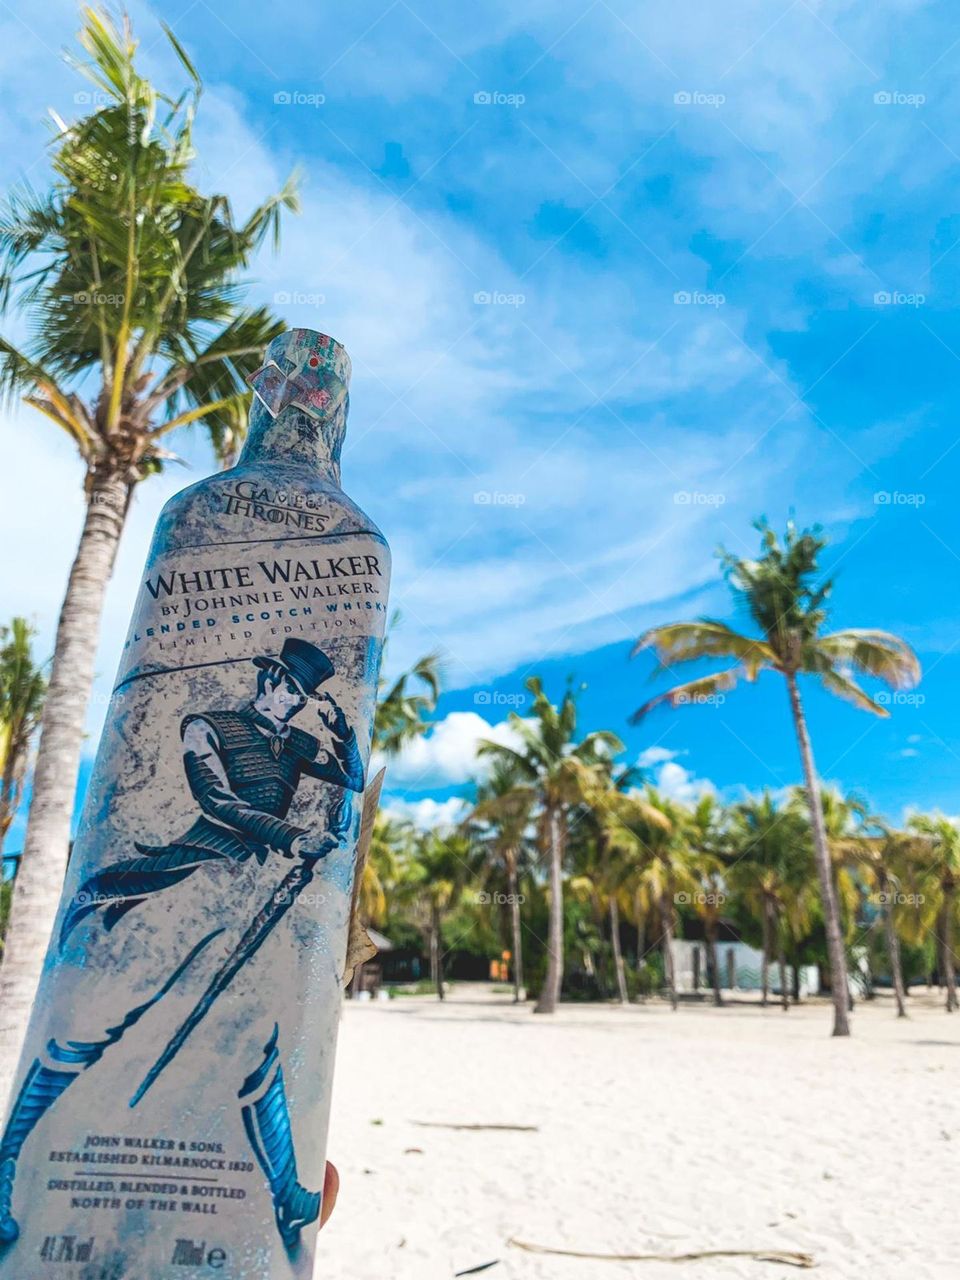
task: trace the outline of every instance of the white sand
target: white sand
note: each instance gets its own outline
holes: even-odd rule
[[[783,1015],[778,1009],[682,1007],[675,1015],[659,1004],[632,1007],[564,1006],[554,1018],[537,1017],[505,1000],[460,987],[444,1007],[426,998],[346,1005],[341,1035],[329,1152],[342,1174],[341,1202],[321,1238],[316,1276],[331,1280],[450,1280],[454,1272],[499,1259],[483,1276],[495,1280],[620,1280],[674,1280],[785,1279],[809,1273],[779,1264],[739,1259],[670,1264],[592,1261],[531,1255],[507,1246],[510,1236],[556,1247],[602,1252],[681,1252],[709,1248],[798,1250],[816,1255],[820,1280],[955,1280],[960,1274],[960,1223],[957,1212],[960,1164],[960,1014],[947,1016],[930,997],[912,997],[910,1021],[896,1021],[887,998],[857,1008],[851,1041],[831,1040],[828,1007],[818,1003]],[[465,1132],[416,1126],[415,1121],[536,1125],[537,1132]]]

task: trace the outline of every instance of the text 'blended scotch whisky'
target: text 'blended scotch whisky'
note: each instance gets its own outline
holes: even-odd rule
[[[247,441],[237,465],[174,496],[159,519],[100,744],[0,1148],[0,1280],[156,1280],[208,1274],[239,1280],[311,1276],[324,1175],[327,1122],[356,859],[387,610],[390,554],[382,534],[340,489],[339,461],[348,408],[349,359],[343,347],[327,336],[298,328],[275,338],[251,384],[255,392]]]

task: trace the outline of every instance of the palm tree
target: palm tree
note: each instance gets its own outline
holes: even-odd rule
[[[445,998],[443,971],[443,920],[456,907],[466,881],[477,874],[479,865],[467,839],[461,834],[434,830],[418,833],[414,838],[410,852],[402,864],[401,896],[409,905],[412,917],[425,936],[429,952],[431,981],[440,1000]]]
[[[878,815],[865,815],[861,830],[843,840],[844,853],[856,861],[865,880],[872,889],[882,923],[885,949],[893,986],[898,1017],[907,1018],[906,992],[899,939],[894,908],[901,891],[902,880],[897,870],[906,858],[914,857],[920,842],[906,833],[895,831]]]
[[[618,809],[622,827],[634,837],[636,850],[633,872],[628,883],[630,892],[640,914],[653,917],[659,923],[665,987],[673,1010],[678,1008],[675,952],[674,947],[678,903],[692,902],[697,889],[697,881],[693,869],[695,855],[689,841],[690,812],[649,786],[640,794],[632,793],[624,797]]]
[[[731,815],[731,833],[734,858],[729,873],[730,884],[761,924],[761,1001],[766,1006],[769,990],[769,964],[775,953],[779,965],[782,1008],[788,1009],[784,931],[791,893],[803,888],[808,866],[806,850],[809,825],[790,805],[780,806],[768,790],[734,806]]]
[[[889,713],[852,678],[853,669],[879,679],[896,689],[914,686],[920,677],[920,665],[908,643],[887,632],[870,629],[851,629],[822,634],[832,582],[816,582],[819,555],[826,543],[818,527],[800,532],[791,520],[782,543],[765,522],[758,523],[762,541],[760,558],[751,561],[721,551],[723,570],[737,598],[761,633],[758,637],[741,633],[724,623],[708,619],[668,624],[650,629],[638,638],[631,655],[652,647],[663,666],[709,658],[733,659],[735,665],[677,686],[645,703],[633,716],[635,722],[660,702],[675,707],[692,703],[732,690],[742,678],[752,682],[763,670],[772,670],[785,679],[804,775],[827,940],[834,1012],[833,1035],[849,1036],[846,961],[821,805],[819,784],[798,679],[802,675],[814,676],[825,689],[880,717]]]
[[[724,872],[728,862],[728,842],[723,813],[714,796],[707,793],[698,801],[691,814],[687,826],[687,839],[694,855],[692,868],[698,882],[694,903],[697,913],[703,922],[714,1005],[720,1008],[723,1004],[717,947],[720,923],[725,903]]]
[[[296,209],[296,193],[291,182],[238,224],[224,195],[204,195],[189,181],[193,123],[201,81],[172,33],[166,32],[191,84],[176,100],[167,97],[137,72],[132,31],[87,8],[79,40],[89,59],[82,67],[104,104],[72,125],[59,121],[51,155],[54,182],[46,194],[20,187],[0,210],[0,306],[15,301],[33,336],[24,348],[0,336],[0,392],[22,399],[71,437],[83,465],[86,515],[61,610],[33,786],[33,795],[0,990],[6,1032],[21,1030],[35,989],[66,866],[72,810],[104,598],[134,489],[172,457],[165,447],[172,432],[200,422],[219,455],[229,454],[245,424],[249,396],[244,377],[256,369],[266,343],[284,327],[263,308],[243,307],[238,279],[269,233],[276,239],[282,209]]]
[[[580,799],[581,768],[624,750],[619,738],[607,731],[594,732],[577,741],[577,698],[569,686],[558,708],[548,700],[538,677],[529,677],[525,687],[534,695],[530,717],[523,718],[512,712],[510,722],[521,743],[517,748],[482,740],[477,751],[481,757],[506,761],[514,766],[525,783],[535,791],[537,811],[538,847],[548,869],[549,907],[546,975],[534,1012],[554,1013],[560,996],[563,973],[563,870],[570,807]]]
[[[580,766],[579,788],[582,799],[575,818],[584,863],[577,878],[578,891],[592,898],[600,916],[606,915],[610,935],[618,997],[622,1005],[630,1002],[620,935],[621,904],[630,911],[635,889],[630,882],[650,855],[639,832],[640,824],[671,830],[670,819],[641,794],[635,784],[641,780],[642,772],[632,765],[615,771],[611,760],[603,758],[595,764]]]
[[[505,759],[495,759],[489,775],[479,786],[475,805],[465,824],[479,844],[488,863],[504,872],[507,884],[511,919],[514,1003],[519,1003],[523,997],[523,967],[521,921],[521,897],[519,889],[519,868],[535,798],[533,790],[525,784],[515,763]]]
[[[42,669],[35,664],[32,651],[33,629],[24,618],[15,617],[9,629],[0,628],[0,851],[19,807],[28,766],[33,737],[38,727],[46,693],[46,679]]]
[[[926,855],[923,859],[922,877],[933,889],[938,902],[935,930],[937,946],[937,967],[946,987],[946,1012],[954,1012],[958,1007],[956,976],[956,957],[953,941],[957,910],[957,892],[960,887],[960,829],[952,820],[941,814],[912,816],[908,822],[908,830],[925,838]]]

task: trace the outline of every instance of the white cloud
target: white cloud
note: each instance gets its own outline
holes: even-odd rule
[[[643,750],[638,756],[637,763],[640,768],[646,769],[667,761],[672,761],[678,753],[660,746],[652,746]]]
[[[417,800],[409,800],[388,798],[380,808],[390,817],[407,821],[421,831],[452,831],[462,822],[469,810],[469,805],[462,799],[453,797],[440,801],[428,797]]]
[[[477,745],[483,738],[509,746],[519,746],[519,737],[507,720],[491,724],[475,712],[451,712],[437,723],[429,733],[412,741],[397,759],[386,762],[388,786],[403,786],[408,790],[418,790],[458,783],[480,776],[484,771],[484,763],[477,758]]]

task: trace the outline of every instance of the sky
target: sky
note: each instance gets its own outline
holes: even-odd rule
[[[469,6],[401,0],[298,6],[168,0],[131,7],[146,70],[171,90],[183,81],[159,25],[168,22],[204,77],[195,179],[245,212],[299,169],[304,210],[285,224],[280,253],[261,253],[248,292],[291,323],[327,331],[348,346],[354,369],[343,485],[388,534],[394,553],[393,602],[403,613],[388,654],[394,672],[430,649],[443,652],[446,676],[435,729],[389,769],[389,803],[424,824],[451,816],[471,774],[477,738],[510,739],[509,715],[530,706],[524,680],[536,673],[556,700],[571,679],[579,688],[581,729],[612,728],[658,786],[679,799],[790,786],[801,776],[784,690],[772,674],[710,706],[658,712],[631,728],[628,714],[663,686],[649,654],[629,661],[630,641],[651,624],[706,615],[745,625],[719,573],[715,549],[754,553],[757,517],[825,527],[833,625],[883,627],[908,639],[924,664],[923,683],[880,721],[809,687],[805,694],[820,774],[897,820],[913,806],[960,813],[959,638],[954,618],[960,560],[956,495],[960,351],[960,34],[954,5],[916,0],[835,0],[481,1]],[[33,618],[47,654],[82,513],[81,468],[68,440],[26,407],[0,413],[4,466],[2,612]],[[57,0],[37,6],[0,5],[0,190],[46,180],[47,108],[71,119],[89,109],[89,87],[61,59],[79,24],[76,6]],[[139,488],[107,603],[83,776],[87,776],[153,523],[168,495],[213,469],[200,432],[177,441],[185,462]],[[0,331],[21,340],[23,318],[11,311]]]

